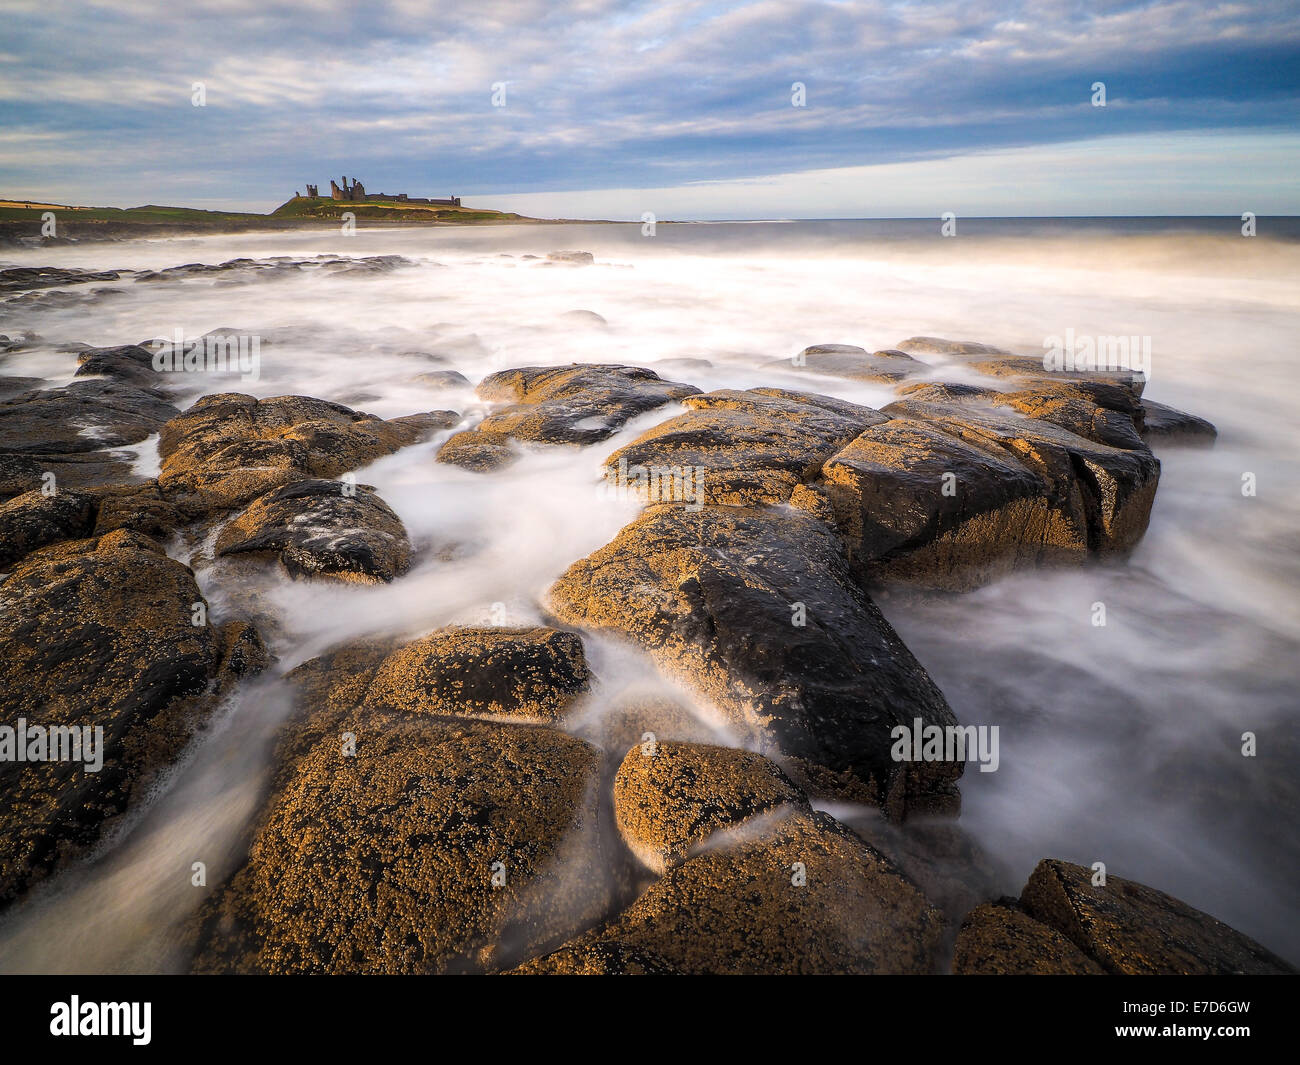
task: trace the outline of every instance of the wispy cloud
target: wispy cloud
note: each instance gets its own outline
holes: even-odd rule
[[[361,175],[371,187],[472,196],[649,187],[968,157],[996,151],[1140,135],[1254,130],[1284,137],[1300,116],[1300,10],[1292,3],[1155,2],[909,3],[764,0],[746,3],[495,0],[464,4],[391,0],[363,4],[222,0],[185,4],[140,0],[128,6],[9,2],[0,61],[0,133],[17,134],[0,157],[0,188],[116,204],[166,196],[169,187],[250,206],[270,206],[304,184],[341,172]],[[1091,85],[1106,83],[1107,107],[1091,106]],[[806,86],[806,107],[791,106],[794,82]],[[204,83],[206,107],[190,105],[194,82]],[[506,107],[491,105],[496,83],[505,83]]]

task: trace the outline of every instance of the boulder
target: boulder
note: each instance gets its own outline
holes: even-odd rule
[[[309,478],[333,478],[428,437],[435,427],[453,424],[459,417],[452,412],[439,412],[387,421],[332,402],[301,396],[285,396],[260,400],[238,392],[206,395],[162,428],[159,446],[162,463],[158,486],[169,499],[195,509],[214,510],[239,506],[275,488]]]
[[[458,432],[449,437],[440,447],[435,461],[455,465],[474,472],[489,472],[508,464],[518,455],[510,445],[510,437],[503,433],[473,429]]]
[[[898,725],[957,723],[943,696],[854,578],[839,541],[827,524],[797,509],[711,506],[698,512],[665,504],[651,507],[608,545],[570,567],[547,594],[553,612],[569,624],[617,634],[641,646],[668,673],[679,678],[709,700],[760,752],[793,760],[786,767],[813,779],[818,791],[873,800],[897,818],[911,808],[952,807],[962,762],[895,762],[891,756],[891,730]]]
[[[820,344],[807,347],[793,359],[774,360],[764,365],[774,369],[805,369],[811,372],[836,376],[864,382],[897,383],[917,374],[926,372],[928,367],[905,352],[897,350],[884,350],[872,353],[858,346],[842,344]]]
[[[106,825],[157,782],[216,704],[225,685],[266,662],[256,631],[243,626],[216,630],[194,608],[204,600],[188,567],[168,557],[153,540],[120,530],[101,537],[51,545],[24,557],[0,586],[0,726],[16,730],[24,720],[30,742],[37,726],[51,745],[57,728],[62,734],[60,753],[76,755],[71,737],[81,734],[83,760],[16,761],[11,750],[0,761],[0,906],[6,905],[75,856],[82,855],[102,837]],[[91,772],[85,756],[94,745],[102,756],[102,768]],[[102,729],[102,746],[96,742],[94,729]]]
[[[51,497],[35,489],[0,504],[0,570],[4,570],[32,551],[57,541],[82,538],[89,534],[95,522],[95,507],[93,499],[87,494],[71,491],[58,492]]]
[[[741,506],[789,501],[796,487],[817,477],[824,461],[868,427],[888,419],[870,408],[811,393],[765,388],[746,391],[725,390],[683,398],[689,411],[653,427],[609,457],[605,463],[607,482],[650,503],[686,502],[694,506],[719,503]]]
[[[1031,917],[1057,930],[1110,973],[1131,975],[1294,974],[1295,969],[1246,936],[1219,921],[1158,890],[1107,873],[1105,886],[1092,886],[1093,871],[1061,860],[1043,859],[1035,869],[1021,894],[1020,904]]]
[[[208,901],[199,915],[194,969],[199,972],[322,973],[427,973],[477,971],[508,966],[548,949],[598,919],[608,902],[595,818],[597,752],[581,741],[551,729],[373,711],[340,712],[347,699],[329,699],[318,709],[308,702],[303,720],[291,723],[278,758],[276,789],[258,820],[246,864]],[[346,755],[338,729],[346,727],[356,738],[355,755]]]
[[[492,373],[478,385],[478,396],[491,402],[507,402],[511,404],[487,416],[477,427],[484,432],[498,433],[520,440],[544,443],[586,445],[608,439],[630,419],[700,391],[692,386],[663,380],[654,372],[646,368],[597,364],[576,364],[558,367],[524,367]]]
[[[1159,480],[1160,462],[1144,444],[1131,448],[1114,447],[1089,440],[1049,422],[1009,416],[978,414],[940,405],[902,401],[888,405],[883,413],[926,421],[963,440],[991,444],[1013,455],[1042,478],[1057,509],[1086,531],[1087,549],[1100,554],[1122,554],[1132,549],[1145,533]]]
[[[942,921],[923,894],[874,849],[828,815],[801,811],[768,825],[752,824],[729,840],[671,869],[629,908],[603,928],[563,948],[558,959],[542,958],[530,968],[534,971],[561,971],[608,951],[616,957],[647,959],[649,964],[687,974],[922,974],[934,971]]]
[[[577,634],[544,627],[527,628],[443,628],[391,652],[378,667],[365,698],[365,705],[396,709],[411,714],[456,715],[549,722],[559,721],[577,699],[587,692],[590,680],[582,643]]]
[[[1028,916],[1013,901],[981,904],[969,913],[961,925],[954,946],[952,973],[959,975],[1103,975],[1106,971],[1058,931]]]
[[[921,421],[899,417],[868,429],[824,464],[822,485],[857,568],[871,580],[894,580],[956,590],[975,588],[1016,567],[1082,559],[1087,552],[1087,528],[1076,496],[1056,497],[1042,477],[1012,451],[976,436],[968,440]]]
[[[1213,424],[1205,419],[1144,398],[1140,403],[1144,414],[1142,433],[1143,439],[1156,446],[1212,446],[1217,438],[1217,430]]]
[[[370,583],[389,582],[406,572],[410,563],[410,543],[400,518],[372,491],[364,487],[331,480],[299,480],[260,496],[222,528],[214,546],[218,557],[250,554],[275,555],[292,576],[327,577]]]
[[[111,347],[88,348],[79,352],[77,358],[79,364],[75,377],[94,376],[108,377],[140,388],[161,388],[167,383],[167,376],[155,370],[153,364],[154,353],[139,344]]]
[[[613,783],[614,816],[623,840],[634,855],[657,875],[680,864],[715,832],[735,827],[755,817],[787,805],[807,807],[805,796],[773,761],[751,751],[718,746],[655,740],[633,746],[624,758]]]

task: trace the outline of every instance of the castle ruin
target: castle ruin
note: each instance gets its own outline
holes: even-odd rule
[[[436,198],[424,198],[410,197],[407,193],[391,194],[367,194],[363,185],[359,180],[354,179],[350,185],[345,174],[341,185],[330,179],[330,198],[335,201],[350,202],[368,202],[385,201],[416,205],[461,207],[460,197]],[[318,186],[307,184],[307,198],[319,198]],[[295,189],[295,198],[299,197]]]

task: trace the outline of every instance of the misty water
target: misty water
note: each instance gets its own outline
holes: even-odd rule
[[[944,691],[962,723],[1001,726],[1000,769],[965,774],[961,823],[991,858],[995,873],[984,894],[1016,894],[1040,857],[1059,857],[1152,885],[1220,918],[1294,962],[1300,961],[1300,923],[1296,922],[1297,680],[1300,664],[1300,462],[1296,445],[1300,232],[1244,238],[1227,222],[980,222],[943,239],[937,221],[663,225],[533,226],[272,233],[6,251],[5,264],[147,271],[193,262],[399,255],[411,261],[386,270],[256,269],[149,282],[122,280],[72,288],[76,300],[0,303],[0,332],[37,331],[46,343],[6,357],[2,372],[65,385],[77,367],[65,344],[116,345],[225,327],[263,338],[258,381],[183,379],[179,406],[208,391],[314,395],[386,417],[450,408],[472,421],[487,408],[468,388],[441,389],[415,380],[429,370],[457,369],[473,382],[503,367],[578,362],[638,364],[706,390],[780,384],[882,407],[895,392],[773,363],[817,342],[887,348],[914,334],[973,340],[1038,355],[1051,334],[1150,336],[1153,362],[1146,397],[1210,418],[1221,434],[1214,449],[1157,449],[1164,467],[1148,534],[1128,561],[1020,574],[966,595],[879,594],[876,601]],[[292,581],[268,566],[255,587],[279,664],[225,704],[165,784],[87,859],[35,893],[0,924],[0,971],[162,970],[184,967],[179,929],[206,893],[189,886],[190,863],[203,859],[215,885],[242,859],[245,829],[259,805],[271,738],[290,705],[283,672],[337,643],[372,633],[418,634],[449,623],[541,622],[543,591],[569,564],[608,542],[638,509],[601,491],[600,463],[612,450],[681,409],[672,406],[639,418],[603,446],[535,449],[509,468],[484,476],[432,461],[449,430],[356,472],[402,517],[418,554],[409,574],[384,587]],[[587,641],[598,683],[590,715],[628,684],[661,684],[643,656],[601,638]],[[202,566],[197,575],[217,622],[247,607],[249,590]],[[596,263],[577,267],[543,258],[560,249],[592,251]],[[140,473],[157,472],[156,439],[135,448]],[[972,379],[931,355],[935,380]],[[1257,735],[1258,756],[1242,756],[1245,731]],[[188,562],[193,546],[177,540],[168,550]]]

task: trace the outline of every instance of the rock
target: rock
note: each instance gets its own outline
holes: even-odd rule
[[[92,282],[118,280],[121,275],[113,271],[88,271],[70,268],[42,267],[13,267],[0,270],[0,293],[19,292],[55,286],[62,286]]]
[[[45,383],[44,378],[13,376],[0,376],[0,401],[5,400],[42,387]]]
[[[510,437],[503,433],[472,429],[459,432],[452,435],[440,446],[435,461],[455,465],[474,472],[490,472],[509,464],[518,454],[510,445]]]
[[[101,376],[115,379],[140,388],[159,388],[167,384],[167,375],[160,373],[154,369],[152,352],[138,344],[114,347],[86,349],[78,354],[79,366],[75,376]]]
[[[124,484],[143,479],[133,472],[133,455],[113,449],[140,442],[157,431],[177,410],[154,392],[111,380],[93,379],[74,382],[66,387],[33,390],[0,402],[0,500],[41,488],[78,489],[113,483]]]
[[[276,555],[292,576],[328,577],[365,582],[389,582],[408,571],[410,560],[410,543],[400,519],[377,495],[365,488],[325,479],[300,480],[260,496],[223,528],[214,546],[218,557],[252,553]]]
[[[957,408],[903,401],[888,405],[882,413],[925,420],[964,440],[991,444],[1010,453],[1043,478],[1055,506],[1077,526],[1086,530],[1087,549],[1099,554],[1122,554],[1132,549],[1145,533],[1159,478],[1160,463],[1144,444],[1128,449],[1099,444],[1045,421],[969,413]]]
[[[594,263],[594,254],[586,251],[565,250],[548,253],[545,261],[577,265],[585,265]]]
[[[30,391],[0,403],[0,452],[33,455],[62,455],[91,452],[136,443],[159,431],[165,422],[176,415],[177,409],[153,392],[106,380],[77,381],[65,387]]]
[[[954,341],[935,337],[917,336],[901,341],[896,345],[897,349],[907,353],[914,353],[944,355],[994,355],[1009,354],[1005,350],[982,343],[967,341]]]
[[[205,906],[200,915],[196,972],[335,973],[423,973],[472,971],[507,966],[538,953],[597,919],[607,902],[596,830],[595,788],[597,753],[581,741],[547,728],[510,726],[478,721],[370,713],[332,720],[327,733],[305,750],[290,744],[295,757],[277,771],[278,786],[258,822],[247,862]],[[343,756],[337,730],[341,721],[356,735],[356,755]]]
[[[1022,892],[1020,904],[1030,916],[1056,929],[1110,973],[1136,975],[1283,974],[1296,970],[1252,940],[1219,921],[1162,892],[1107,873],[1105,887],[1092,886],[1092,870],[1058,860],[1045,859],[1038,864]]]
[[[480,431],[500,433],[519,440],[546,443],[587,445],[609,438],[630,419],[700,391],[692,386],[662,380],[652,370],[636,367],[595,364],[576,364],[558,367],[524,367],[492,373],[478,385],[478,396],[491,402],[511,402],[508,406],[489,414],[478,426]]]
[[[449,411],[386,421],[338,404],[303,396],[285,396],[260,400],[237,392],[207,395],[162,427],[159,448],[162,464],[158,486],[169,499],[198,511],[237,507],[277,487],[308,478],[333,478],[428,437],[434,426],[446,424]]]
[[[430,369],[422,373],[417,373],[414,379],[422,385],[427,385],[433,389],[469,389],[469,378],[456,369]]]
[[[159,488],[156,479],[141,484],[106,487],[97,491],[97,511],[93,533],[98,536],[119,529],[127,529],[163,541],[192,520],[194,516],[166,498]]]
[[[645,958],[674,971],[691,974],[920,974],[934,971],[942,921],[920,891],[897,872],[883,856],[826,814],[799,812],[770,825],[741,830],[730,844],[714,847],[670,870],[627,910],[598,931],[567,947],[561,960],[588,957],[598,950],[617,951],[616,956]],[[547,958],[534,965],[544,971],[558,971]]]
[[[1017,391],[1003,392],[969,386],[939,385],[920,385],[900,390],[907,400],[947,405],[962,404],[984,407],[1005,407],[1030,419],[1048,422],[1089,440],[1121,449],[1146,450],[1138,430],[1143,420],[1143,407],[1128,389],[1113,384],[1081,381],[1050,381]]]
[[[824,489],[858,569],[871,580],[895,580],[957,590],[974,588],[1018,567],[1081,559],[1087,552],[1087,530],[1076,497],[1054,498],[1043,478],[1016,457],[1015,452],[981,439],[963,439],[916,420],[899,418],[872,427],[827,461],[823,469]]]
[[[1108,384],[1128,390],[1136,400],[1140,396],[1147,380],[1142,372],[1124,369],[1116,370],[1068,371],[1048,368],[1044,356],[1014,355],[1003,349],[970,341],[952,341],[930,337],[912,337],[897,344],[902,351],[948,356],[988,376],[1034,379],[1043,383],[1084,382],[1096,384]]]
[[[954,947],[952,971],[958,975],[1104,975],[1105,970],[1054,929],[1028,916],[1013,904],[986,904],[973,909],[961,925]]]
[[[438,630],[406,645],[387,656],[377,670],[365,700],[365,705],[396,709],[409,714],[460,715],[545,722],[559,722],[573,703],[588,690],[589,673],[581,640],[576,634],[543,627],[527,628],[454,628]]]
[[[225,684],[258,663],[250,651],[258,640],[193,624],[195,605],[203,600],[190,570],[145,537],[120,530],[102,537],[51,545],[24,557],[0,586],[0,706],[5,707],[3,725],[14,729],[22,718],[29,729],[102,728],[102,768],[93,773],[78,760],[14,762],[11,752],[0,763],[0,905],[7,905],[37,882],[96,844],[111,821],[160,778],[214,706]],[[228,666],[221,657],[239,648],[239,661]]]
[[[887,350],[871,353],[858,346],[839,344],[821,344],[808,347],[793,359],[775,360],[764,365],[772,368],[803,369],[816,373],[832,375],[860,381],[894,383],[928,370],[927,366],[902,351]]]
[[[1212,446],[1217,438],[1217,430],[1213,424],[1202,418],[1144,398],[1141,402],[1143,413],[1143,438],[1149,442],[1161,446]]]
[[[94,500],[86,494],[70,491],[59,492],[53,496],[47,496],[37,489],[19,495],[0,505],[0,570],[8,569],[10,565],[36,549],[61,540],[83,538],[90,532],[95,520]]]
[[[692,851],[719,830],[733,828],[757,816],[787,805],[807,807],[806,798],[774,762],[753,752],[733,748],[658,740],[634,746],[627,754],[615,778],[613,790],[616,823],[626,845],[645,866],[660,875],[683,862]]]
[[[800,772],[818,774],[816,789],[837,795],[849,788],[900,818],[909,807],[951,806],[961,762],[900,763],[892,760],[890,730],[919,718],[926,724],[955,725],[955,719],[941,693],[854,579],[837,537],[823,522],[792,508],[743,508],[711,506],[697,512],[665,504],[651,507],[607,546],[571,566],[547,594],[553,612],[568,624],[619,634],[643,647],[666,672],[679,678],[711,701],[763,753],[792,758]]]
[[[597,941],[565,946],[541,958],[524,963],[510,971],[516,975],[679,975],[676,971],[661,959],[646,951],[615,942]]]
[[[683,398],[690,411],[655,426],[605,460],[607,480],[649,502],[685,501],[694,506],[722,503],[741,506],[789,501],[796,486],[818,476],[823,462],[869,426],[887,419],[877,411],[830,397],[778,389],[758,389],[747,391],[725,390]]]
[[[561,316],[564,320],[593,327],[605,327],[609,324],[604,317],[597,313],[589,310],[580,309],[564,312]]]

